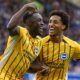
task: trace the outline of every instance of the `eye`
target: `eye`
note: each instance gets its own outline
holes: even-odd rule
[[[42,20],[40,19],[38,19],[38,22]]]
[[[49,20],[49,23],[53,22],[51,21],[53,20]]]
[[[43,20],[40,18],[36,21],[40,21],[39,22]]]
[[[54,20],[54,23],[56,24],[60,23],[56,20]]]

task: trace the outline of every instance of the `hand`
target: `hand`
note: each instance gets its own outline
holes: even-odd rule
[[[29,11],[33,12],[37,10],[37,8],[35,4],[35,2],[33,2],[31,3],[25,4],[23,7],[27,10],[25,11]]]
[[[42,69],[41,71],[38,71],[38,74],[40,74],[44,76],[48,75],[49,71],[49,66],[48,68],[45,64],[44,66],[43,64]]]
[[[31,65],[28,71],[28,72],[33,73],[46,74],[47,72],[48,70],[49,72],[49,67],[43,64],[43,66],[38,60],[37,58]]]

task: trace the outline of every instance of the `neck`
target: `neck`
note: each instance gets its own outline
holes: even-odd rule
[[[29,33],[31,36],[31,37],[35,38],[37,36],[35,32],[31,29],[29,29],[31,28],[27,26],[27,29]]]
[[[37,35],[35,33],[31,32],[28,33],[34,38],[36,38]]]
[[[62,41],[63,39],[63,34],[58,35],[56,36],[57,35],[51,36],[51,41],[54,42],[58,43]]]

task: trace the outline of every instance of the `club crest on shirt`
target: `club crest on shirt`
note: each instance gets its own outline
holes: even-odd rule
[[[66,53],[62,53],[60,56],[61,59],[64,60],[68,59],[68,54]]]
[[[39,50],[37,46],[35,49],[35,53],[38,57],[38,52]]]

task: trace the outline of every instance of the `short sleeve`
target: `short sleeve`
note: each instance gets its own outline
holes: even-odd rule
[[[75,44],[75,50],[73,55],[73,59],[80,59],[80,44],[76,43]]]
[[[18,26],[20,30],[20,34],[19,35],[20,37],[24,35],[26,33],[27,35],[28,31],[26,28],[19,26]]]

